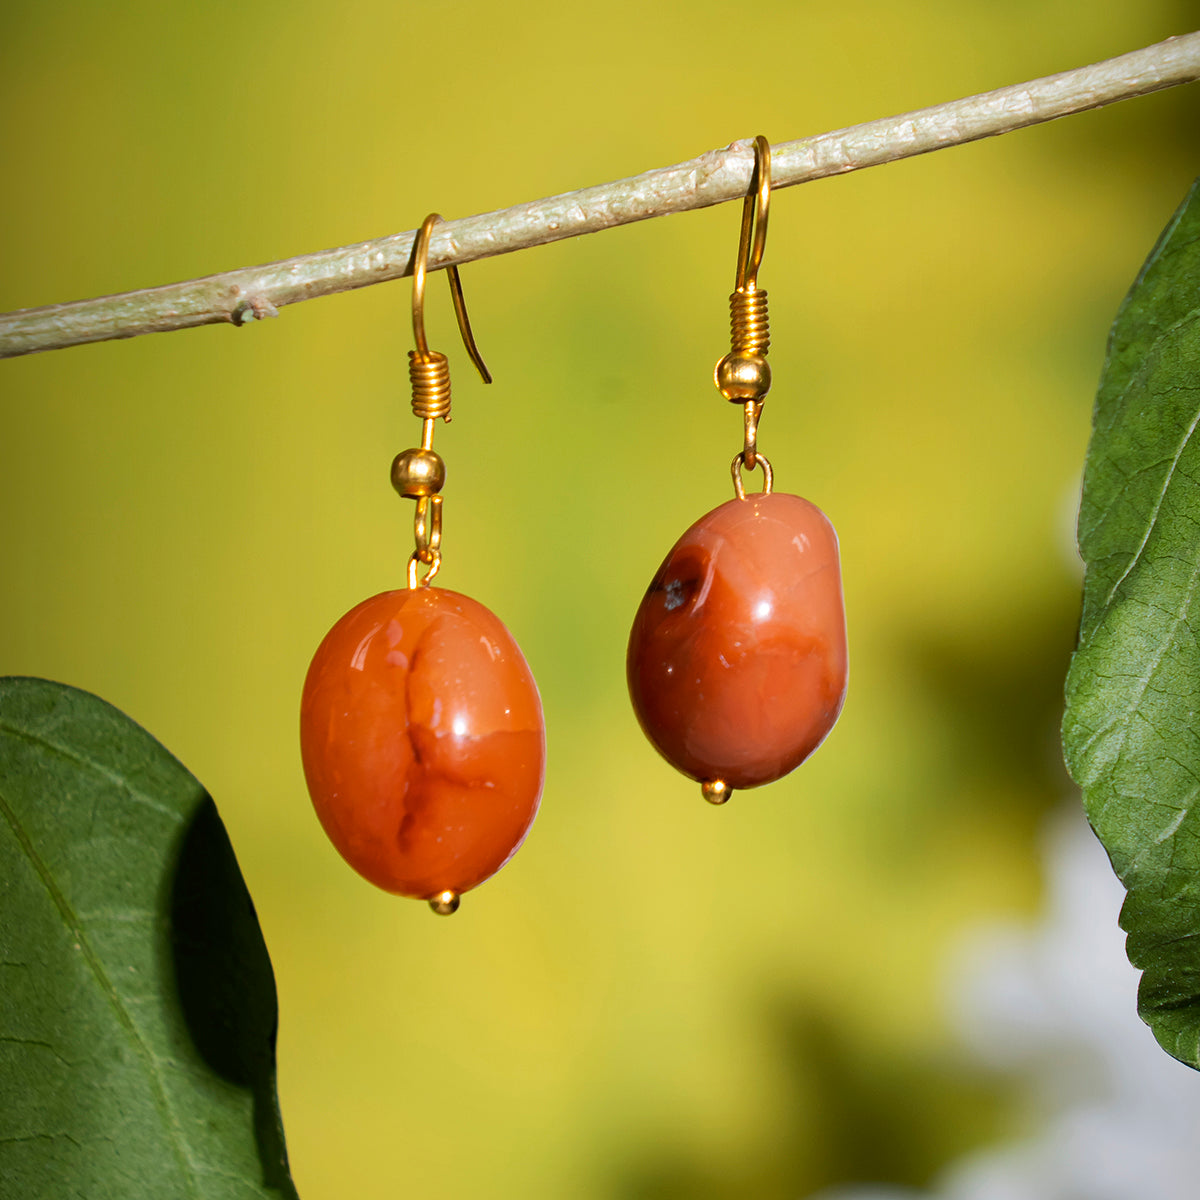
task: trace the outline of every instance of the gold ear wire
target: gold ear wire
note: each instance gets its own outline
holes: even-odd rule
[[[431,449],[436,419],[450,420],[451,398],[449,364],[444,353],[429,350],[424,323],[424,303],[429,243],[433,227],[443,219],[436,213],[429,214],[418,231],[413,250],[412,319],[415,349],[408,354],[413,413],[423,421],[421,447],[407,450],[394,458],[391,472],[392,484],[400,495],[415,500],[414,539],[416,547],[408,565],[408,588],[430,584],[441,566],[442,498],[439,494],[445,479],[445,462]],[[458,270],[452,265],[446,269],[456,316],[463,343],[486,385],[493,380],[477,348],[468,318]],[[417,563],[428,566],[425,577],[418,582]]]
[[[425,331],[424,304],[428,249],[433,226],[442,221],[440,214],[432,213],[423,221],[415,239],[413,254],[412,321],[416,349],[409,352],[409,369],[412,388],[412,410],[424,423],[422,445],[426,450],[431,447],[433,421],[439,418],[450,421],[451,399],[449,365],[445,354],[429,349]],[[492,383],[492,378],[477,348],[466,311],[459,273],[454,265],[446,269],[457,321],[465,347],[485,383]]]
[[[769,213],[771,152],[768,140],[761,134],[755,138],[755,164],[750,188],[743,202],[735,291],[730,297],[731,325],[731,351],[716,364],[714,380],[723,397],[744,407],[744,446],[731,465],[736,495],[745,498],[740,473],[742,466],[752,470],[761,463],[764,471],[764,492],[771,492],[772,478],[769,462],[757,451],[757,430],[764,399],[771,385],[771,371],[766,359],[770,339],[766,291],[757,287],[757,274],[764,253]]]
[[[736,290],[755,290],[758,270],[764,253],[769,212],[771,157],[770,145],[764,135],[755,137],[755,165],[750,189],[744,199],[736,281]],[[751,254],[751,235],[753,231],[753,249]]]
[[[444,219],[438,213],[431,213],[424,221],[418,231],[413,250],[412,318],[417,357],[427,361],[431,356],[426,339],[424,323],[424,295],[429,243],[433,227]],[[460,276],[456,265],[451,265],[446,269],[457,321],[465,347],[485,383],[492,383],[492,377],[477,348],[466,311]]]

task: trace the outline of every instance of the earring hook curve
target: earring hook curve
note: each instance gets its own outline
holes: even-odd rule
[[[754,139],[755,161],[750,188],[744,199],[736,281],[737,291],[755,290],[757,286],[757,274],[764,252],[769,212],[771,161],[771,147],[765,136],[759,135]]]
[[[429,361],[430,354],[424,326],[424,297],[429,243],[434,225],[444,220],[436,211],[426,217],[417,233],[413,249],[412,323],[417,355],[423,361]],[[446,270],[458,326],[465,347],[484,382],[490,385],[492,377],[477,348],[466,310],[459,272],[456,265],[449,265]]]

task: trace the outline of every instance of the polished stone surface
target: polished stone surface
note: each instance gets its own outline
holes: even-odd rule
[[[301,709],[301,749],[310,796],[326,833],[349,864],[381,889],[425,899],[446,890],[462,893],[495,873],[523,841],[538,810],[544,774],[545,746],[541,703],[533,677],[516,643],[498,618],[478,602],[449,590],[426,587],[381,593],[352,609],[330,631],[316,652],[305,681]]]
[[[627,657],[628,684],[635,712],[650,741],[671,764],[698,781],[723,780],[732,788],[752,787],[781,778],[808,757],[833,727],[843,704],[847,677],[846,634],[837,538],[832,526],[818,508],[798,496],[773,492],[732,500],[712,511],[687,530],[668,554],[644,596],[633,623]]]

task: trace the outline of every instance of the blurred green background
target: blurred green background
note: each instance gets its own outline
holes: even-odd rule
[[[779,486],[820,503],[840,531],[851,642],[851,689],[841,724],[815,758],[789,779],[713,810],[643,742],[624,694],[627,625],[657,564],[684,527],[727,497],[740,417],[711,387],[711,365],[724,352],[739,214],[732,204],[467,266],[463,279],[477,335],[497,383],[484,390],[461,352],[443,285],[430,291],[430,340],[452,356],[457,419],[437,437],[449,466],[443,583],[493,607],[518,638],[543,689],[550,759],[542,814],[520,855],[447,921],[362,883],[327,845],[307,802],[297,751],[297,696],[312,650],[343,610],[402,579],[412,520],[386,481],[391,456],[417,435],[406,401],[407,280],[289,308],[275,321],[88,346],[0,364],[0,487],[4,508],[0,672],[43,675],[98,692],[147,726],[208,786],[221,808],[260,915],[279,981],[281,1098],[297,1184],[304,1199],[511,1196],[620,1200],[800,1196],[841,1179],[920,1183],[951,1157],[1028,1121],[1019,1099],[968,1069],[944,1020],[946,949],[972,921],[1037,908],[1036,827],[1068,789],[1056,750],[1059,697],[1078,606],[1070,527],[1106,332],[1120,299],[1197,169],[1200,98],[1185,88],[1005,137],[776,194],[761,282],[772,294],[774,386],[760,434]],[[634,174],[761,132],[785,141],[1077,66],[1191,29],[1196,13],[1185,3],[913,3],[613,4],[560,11],[479,3],[40,4],[11,0],[0,10],[0,309],[159,284],[414,227],[430,209],[461,216]]]

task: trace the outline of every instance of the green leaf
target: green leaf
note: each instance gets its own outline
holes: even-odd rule
[[[13,1197],[162,1198],[294,1198],[276,1100],[274,1053],[277,1005],[271,966],[248,893],[214,804],[194,778],[143,730],[107,703],[83,692],[39,679],[0,678],[0,1194]]]
[[[1079,543],[1086,567],[1080,641],[1069,671],[1063,732],[1067,766],[1082,788],[1087,815],[1128,892],[1121,916],[1130,962],[1142,971],[1138,1009],[1165,1050],[1191,1067],[1200,1067],[1200,603],[1200,349],[1200,180],[1160,238],[1117,316],[1097,401],[1079,519]]]

